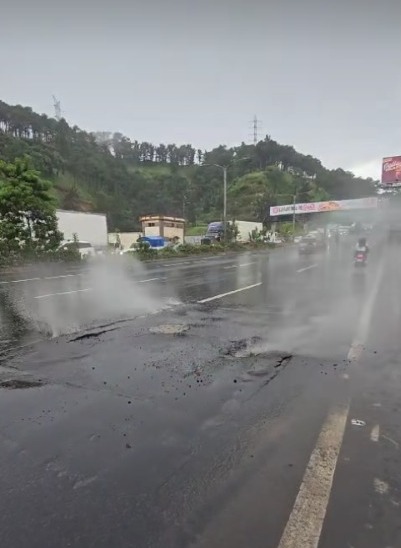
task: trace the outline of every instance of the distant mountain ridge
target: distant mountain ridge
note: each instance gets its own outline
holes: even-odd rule
[[[237,218],[268,222],[268,208],[272,205],[289,202],[295,193],[298,201],[310,201],[329,198],[344,199],[368,196],[374,192],[374,180],[361,178],[341,169],[328,170],[314,157],[298,153],[292,146],[282,145],[267,136],[256,145],[243,144],[229,149],[222,145],[210,151],[202,151],[189,145],[161,144],[133,141],[120,133],[99,132],[90,133],[69,125],[65,119],[57,120],[34,112],[30,107],[12,106],[0,101],[0,158],[11,161],[18,157],[29,156],[32,166],[51,181],[59,206],[65,209],[107,212],[110,229],[131,230],[138,228],[138,215],[150,213],[170,214],[186,217],[190,223],[201,223],[222,218],[222,172],[215,164],[229,166],[228,214]]]

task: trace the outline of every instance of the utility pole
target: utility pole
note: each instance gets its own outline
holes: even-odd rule
[[[62,116],[61,113],[61,104],[59,100],[53,95],[52,97],[53,99],[53,104],[55,112],[55,119],[58,121],[60,121]]]

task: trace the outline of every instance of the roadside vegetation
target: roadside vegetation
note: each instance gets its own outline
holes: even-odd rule
[[[148,246],[143,246],[127,254],[140,260],[145,261],[172,258],[187,257],[203,255],[214,255],[232,252],[237,252],[255,250],[259,250],[277,247],[277,244],[268,243],[255,241],[243,243],[237,242],[233,242],[225,244],[221,243],[210,245],[200,245],[184,244],[174,247],[167,247],[161,250],[155,250]]]
[[[56,203],[51,194],[51,184],[40,177],[38,172],[30,168],[27,160],[18,160],[12,164],[0,160],[0,267],[15,265],[39,260],[53,261],[78,260],[80,256],[75,250],[64,251],[59,249],[62,238],[62,234],[58,231],[56,212]]]
[[[374,193],[374,180],[356,177],[343,169],[328,170],[317,158],[299,153],[291,146],[281,145],[268,135],[255,145],[242,144],[236,147],[228,148],[221,145],[210,151],[195,149],[190,145],[158,144],[133,140],[119,133],[103,132],[89,133],[67,123],[65,119],[57,120],[35,113],[30,107],[12,106],[0,101],[0,158],[13,164],[16,158],[29,157],[30,165],[50,182],[50,192],[58,208],[106,213],[110,232],[138,231],[138,216],[148,214],[160,214],[184,217],[190,226],[198,227],[220,219],[223,206],[222,170],[213,164],[228,166],[228,214],[238,219],[269,223],[269,206],[292,202],[295,194],[297,201],[308,202],[327,198],[336,199],[360,198]]]

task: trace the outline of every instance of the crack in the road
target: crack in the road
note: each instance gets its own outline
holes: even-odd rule
[[[74,338],[69,340],[69,342],[74,342],[93,338],[97,338],[106,333],[113,332],[111,331],[115,331],[119,328],[116,327],[116,328],[101,330],[94,332],[85,333]]]
[[[30,388],[39,387],[43,385],[43,381],[38,381],[19,379],[11,379],[4,381],[0,382],[0,388],[15,389],[25,389]]]

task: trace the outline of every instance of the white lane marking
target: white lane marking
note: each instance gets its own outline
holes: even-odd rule
[[[379,440],[380,434],[380,427],[377,423],[372,429],[370,436],[371,441],[376,442],[380,441]]]
[[[384,439],[389,442],[398,450],[399,448],[399,443],[394,440],[388,436],[387,436],[383,434],[382,433],[381,438]]]
[[[42,279],[38,277],[35,278],[26,279],[16,280],[4,281],[0,282],[0,284],[21,283],[24,282],[32,281],[36,281]]]
[[[308,266],[297,270],[296,272],[299,273],[303,272],[316,267],[318,266],[317,264],[313,264]]]
[[[254,264],[256,264],[256,261],[252,261],[254,262],[242,263],[240,263],[239,266],[242,267]]]
[[[347,355],[347,360],[351,362],[355,362],[358,361],[361,356],[364,349],[363,345],[357,343],[353,343],[349,350],[348,354]]]
[[[32,281],[50,280],[55,279],[65,278],[78,276],[82,275],[81,273],[79,274],[69,274],[53,276],[42,277],[37,277],[26,279],[13,280],[5,281],[0,282],[0,284],[4,285],[5,284],[18,283],[22,283]]]
[[[349,410],[349,405],[344,406],[330,413],[323,426],[315,448],[312,453],[297,497],[291,514],[279,544],[278,548],[317,548],[319,541],[333,482],[333,478],[343,438]]]
[[[223,269],[236,269],[237,267],[237,265],[233,265],[229,266],[223,267]]]
[[[77,274],[65,274],[67,275],[50,276],[42,278],[45,280],[49,280],[62,278],[73,277],[77,276]]]
[[[346,426],[349,410],[349,402],[338,409],[332,412],[324,424],[308,464],[292,511],[279,544],[278,548],[318,548],[321,532],[327,509],[332,486],[334,473]],[[381,262],[373,288],[362,310],[355,338],[350,350],[354,348],[362,348],[367,337],[374,306],[378,293],[384,265]],[[360,358],[360,351],[356,357]]]
[[[367,339],[373,309],[379,289],[384,269],[384,264],[382,261],[378,268],[371,293],[369,295],[362,310],[358,326],[357,331],[347,357],[349,361],[358,361],[364,348],[364,344]]]
[[[68,295],[83,292],[87,292],[92,290],[92,288],[84,288],[86,289],[81,289],[77,290],[62,292],[48,294],[42,295],[40,295],[33,298],[37,299],[41,299],[51,297],[53,296]]]
[[[191,262],[187,262],[186,260],[185,262],[181,261],[177,262],[179,261],[172,263],[166,263],[161,265],[163,266],[167,266],[184,265],[191,264]]]
[[[146,280],[138,280],[138,283],[141,284],[145,284],[149,282],[155,282],[157,280],[167,280],[167,278],[165,276],[161,278],[149,278]]]
[[[215,300],[220,299],[233,294],[257,287],[263,284],[260,282],[255,284],[254,284],[240,288],[237,289],[232,291],[217,295],[203,299],[197,302],[201,304],[206,303]]]
[[[351,423],[353,426],[364,427],[366,426],[366,422],[362,420],[358,419],[353,419],[352,418]]]
[[[389,485],[388,483],[377,478],[374,478],[373,484],[376,492],[382,495],[387,494],[389,490]]]

